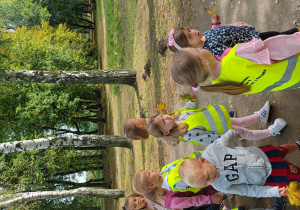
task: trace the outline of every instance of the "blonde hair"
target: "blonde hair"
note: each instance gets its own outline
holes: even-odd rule
[[[167,136],[165,136],[163,132],[160,128],[155,122],[155,118],[159,115],[154,115],[156,116],[152,116],[147,122],[147,129],[150,135],[154,136],[154,137],[167,139],[170,138],[176,140],[180,139],[178,137],[183,135],[187,133],[188,125],[189,124],[183,123],[173,128]],[[176,118],[180,115],[180,111],[179,111],[175,114],[174,118]],[[170,115],[172,115],[171,113]]]
[[[123,130],[124,128],[124,132],[127,138],[134,140],[148,139],[147,138],[149,137],[149,133],[148,133],[147,129],[138,127],[134,124],[129,122],[130,119],[129,119],[124,123]]]
[[[199,175],[195,169],[203,167],[202,166],[202,164],[197,160],[199,159],[185,159],[180,165],[178,171],[180,177],[183,182],[188,185],[194,187],[198,187],[196,184],[197,180],[199,180]]]
[[[204,82],[207,80],[211,73],[209,68],[204,68],[202,63],[202,59],[198,56],[193,54],[189,51],[192,48],[186,48],[179,51],[173,55],[173,59],[170,66],[171,70],[171,76],[176,83],[183,85],[191,86],[196,87],[200,83]],[[207,92],[220,92],[232,95],[237,95],[245,93],[251,90],[250,86],[235,82],[229,81],[227,82],[222,82],[218,84],[201,86],[200,90]]]
[[[185,27],[181,27],[174,30],[174,32],[173,37],[176,43],[182,48],[189,47],[188,44],[188,40],[184,33],[183,32],[184,30],[188,30],[189,29]],[[173,46],[169,46],[169,48],[171,51],[175,53],[175,52],[179,51],[174,45]]]
[[[144,178],[141,172],[144,170],[140,170],[135,176],[132,181],[133,187],[135,191],[141,194],[145,194],[150,192],[153,190],[148,186],[152,183],[150,183],[146,180]]]

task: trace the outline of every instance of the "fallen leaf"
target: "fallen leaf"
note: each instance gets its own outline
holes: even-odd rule
[[[206,8],[205,7],[205,12],[206,12],[211,15],[213,15],[212,11],[210,9]]]
[[[158,106],[154,108],[157,110],[161,110],[165,109],[165,104],[160,101],[160,103],[156,105]]]

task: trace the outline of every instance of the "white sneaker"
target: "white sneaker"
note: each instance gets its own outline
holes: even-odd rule
[[[270,107],[269,102],[268,100],[265,104],[259,111],[253,113],[259,114],[258,115],[260,116],[260,120],[259,121],[263,123],[267,123],[267,122],[269,115]]]
[[[280,118],[279,118],[275,120],[273,124],[268,127],[268,130],[269,128],[271,134],[274,136],[279,135],[281,130],[285,127],[287,123],[284,119]]]

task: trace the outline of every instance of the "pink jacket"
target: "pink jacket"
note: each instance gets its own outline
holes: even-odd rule
[[[166,190],[165,198],[164,201],[164,205],[166,208],[173,209],[179,209],[186,208],[194,206],[200,206],[206,204],[211,204],[215,202],[214,200],[214,196],[213,195],[218,192],[211,186],[209,186],[205,188],[196,193],[190,192],[191,191],[183,192],[175,192],[168,190]]]
[[[253,38],[250,42],[246,43],[242,43],[237,46],[236,51],[236,55],[243,58],[250,60],[257,64],[266,64],[270,65],[276,61],[274,60],[281,60],[294,55],[300,53],[300,31],[291,35],[280,35],[269,38],[263,41],[260,39]],[[233,48],[228,48],[222,53],[221,59],[228,54],[228,52]]]

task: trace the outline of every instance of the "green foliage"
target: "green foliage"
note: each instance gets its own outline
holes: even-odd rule
[[[113,94],[117,96],[120,96],[119,85],[115,84],[113,84]]]
[[[49,21],[51,26],[55,26],[66,22],[73,28],[86,28],[91,29],[94,25],[87,19],[87,14],[92,11],[90,4],[83,0],[21,0],[23,1],[15,0],[0,0],[0,18],[3,19],[3,24],[4,28],[10,28],[15,29],[22,26],[30,27],[41,24],[42,20]]]
[[[36,2],[35,2],[31,0],[1,0],[0,3],[0,16],[2,20],[3,18],[3,26],[6,28],[14,28],[14,29],[23,25],[25,25],[29,27],[40,24],[42,19],[45,20],[49,20],[51,16],[52,15],[48,12],[47,7],[43,7]]]
[[[96,197],[82,196],[75,196],[77,197],[59,199],[53,200],[40,200],[36,201],[39,208],[40,209],[46,210],[57,209],[71,210],[78,209],[84,209],[90,207],[95,207],[96,202],[97,198]]]
[[[35,128],[36,125],[60,128],[75,128],[76,126],[82,130],[88,131],[90,126],[88,122],[80,122],[72,117],[84,116],[90,113],[86,110],[88,103],[83,103],[89,100],[91,104],[95,98],[93,89],[98,86],[92,85],[65,85],[45,84],[23,83],[8,83],[0,82],[0,141],[6,141],[37,138],[52,134],[56,135],[57,132],[53,133],[45,131],[41,128]],[[21,70],[25,69],[42,70],[83,70],[96,69],[97,63],[95,57],[89,55],[94,55],[94,45],[86,40],[76,32],[67,29],[65,25],[61,25],[57,28],[53,28],[46,22],[42,22],[42,26],[36,26],[29,29],[25,27],[19,28],[13,33],[7,32],[2,34],[2,45],[0,41],[0,69],[4,69]]]
[[[1,187],[8,190],[16,190],[27,191],[48,190],[65,189],[66,185],[62,184],[58,185],[59,181],[67,180],[71,178],[76,179],[73,173],[79,172],[81,168],[93,168],[101,165],[102,164],[100,159],[96,157],[89,158],[76,150],[52,149],[46,150],[36,150],[6,155],[4,154],[0,156],[0,172]],[[65,174],[72,174],[66,177]],[[51,180],[54,182],[49,182]]]
[[[56,28],[51,27],[48,22],[42,21],[42,25],[33,27],[29,29],[25,27],[19,28],[13,33],[8,32],[3,34],[3,38],[8,44],[1,46],[1,51],[5,51],[5,57],[0,58],[1,60],[0,69],[8,69],[19,70],[23,69],[40,70],[83,70],[95,69],[97,65],[95,57],[90,56],[95,54],[94,52],[94,45],[85,39],[80,35],[77,32],[69,30],[66,26],[61,24]]]

